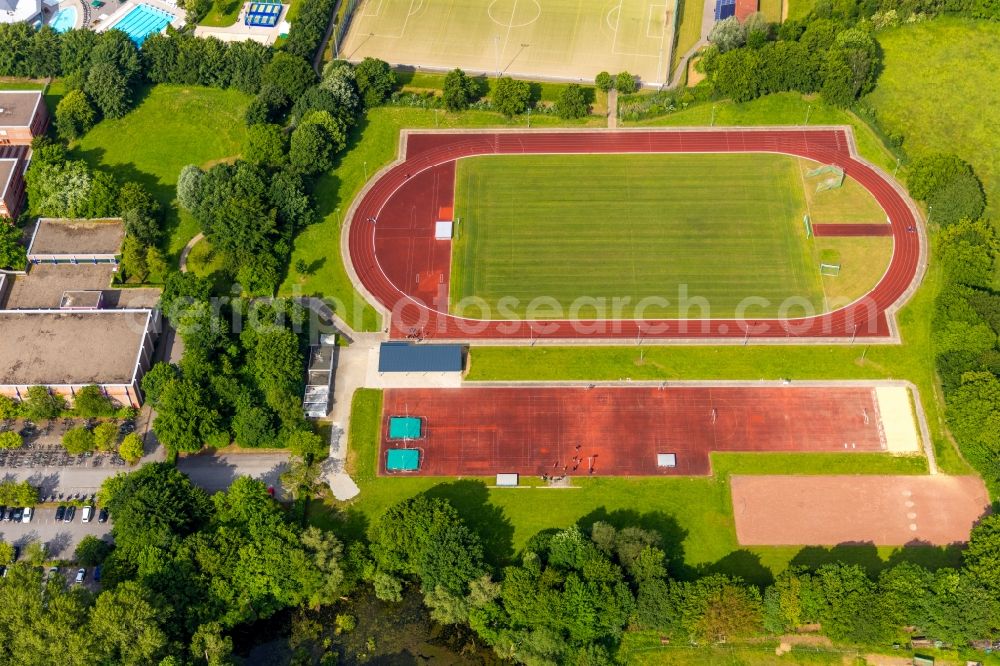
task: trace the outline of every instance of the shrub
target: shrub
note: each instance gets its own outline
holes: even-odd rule
[[[119,455],[130,464],[135,464],[142,457],[144,450],[144,444],[142,438],[136,433],[129,433],[123,440],[119,447]]]
[[[0,419],[5,419],[14,418],[17,414],[19,410],[19,403],[7,396],[0,395]]]
[[[23,438],[18,432],[12,431],[0,432],[0,449],[15,449],[20,448],[23,444]]]
[[[606,71],[601,71],[595,78],[595,84],[597,88],[604,92],[609,92],[614,86],[614,78]]]
[[[631,73],[624,71],[617,74],[615,82],[615,87],[618,92],[624,94],[631,94],[637,90],[636,80]]]
[[[93,451],[95,444],[95,440],[94,433],[88,429],[83,427],[79,427],[68,430],[62,437],[62,443],[67,452],[72,455],[79,455],[88,452]]]
[[[80,541],[75,550],[75,559],[80,565],[88,567],[98,566],[104,562],[111,550],[111,545],[105,541],[92,535],[87,535]]]
[[[110,398],[103,394],[100,388],[96,385],[88,385],[77,391],[74,397],[74,410],[78,415],[89,418],[96,417],[108,417],[113,415],[114,411],[114,404]]]
[[[458,111],[467,109],[470,104],[478,95],[478,86],[475,80],[467,76],[463,70],[456,68],[448,73],[444,80],[442,95],[445,107],[450,111]]]
[[[386,62],[373,58],[367,57],[354,69],[356,84],[366,107],[370,108],[383,103],[389,96],[396,83],[396,77],[394,73]]]
[[[25,415],[30,419],[37,420],[42,420],[56,418],[66,407],[65,400],[59,394],[53,394],[47,386],[33,386],[28,389],[26,398],[24,402]]]
[[[491,99],[493,108],[509,118],[527,111],[530,99],[530,84],[526,81],[515,80],[508,77],[501,77],[496,82]]]
[[[576,84],[569,84],[563,89],[555,103],[555,110],[558,116],[563,119],[571,119],[583,117],[588,115],[590,109],[587,101],[587,95],[583,88]]]
[[[95,448],[100,451],[104,452],[112,450],[117,441],[119,430],[118,425],[113,422],[107,421],[99,424],[94,428],[93,435]]]
[[[85,94],[80,90],[70,90],[58,103],[55,113],[55,122],[58,135],[68,141],[76,139],[83,135],[93,126],[96,114]]]

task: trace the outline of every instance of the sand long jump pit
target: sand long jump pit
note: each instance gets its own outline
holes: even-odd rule
[[[989,509],[990,501],[985,486],[977,476],[731,476],[731,487],[737,536],[740,545],[808,545],[827,546],[848,543],[871,543],[888,546],[915,544],[945,545],[967,541],[973,525]]]
[[[647,85],[660,85],[669,75],[676,8],[675,0],[603,0],[580,2],[573,0],[362,0],[352,16],[349,30],[340,47],[340,56],[356,62],[371,55],[393,64],[443,70],[459,67],[471,73],[591,82],[599,71],[629,71]]]

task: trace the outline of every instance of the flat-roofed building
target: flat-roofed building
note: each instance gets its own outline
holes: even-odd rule
[[[24,173],[27,167],[30,150],[27,146],[8,146],[0,145],[0,218],[15,219],[20,213],[25,200],[25,188]]]
[[[125,236],[124,222],[119,218],[77,220],[71,219],[40,218],[35,225],[27,252],[28,261],[32,263],[117,263]]]
[[[160,316],[157,310],[100,310],[78,311],[42,310],[24,311],[0,311],[0,394],[19,400],[24,398],[29,387],[43,384],[71,401],[80,387],[97,384],[105,394],[124,405],[141,406],[140,381],[153,363],[154,344],[160,327]]]
[[[49,122],[49,115],[41,90],[30,91],[0,90],[0,145],[19,145],[30,146],[34,138],[45,133]]]

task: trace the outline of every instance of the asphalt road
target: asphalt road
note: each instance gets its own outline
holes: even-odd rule
[[[88,534],[111,541],[111,521],[101,524],[97,522],[96,517],[89,523],[82,523],[82,510],[78,507],[72,523],[55,522],[55,507],[35,508],[35,514],[31,523],[0,522],[0,537],[5,541],[23,549],[26,544],[40,540],[47,545],[48,554],[51,559],[71,559],[77,544]]]
[[[262,480],[269,486],[274,487],[278,496],[282,494],[279,477],[287,467],[289,455],[287,451],[278,453],[243,453],[214,455],[202,454],[179,457],[177,461],[177,468],[188,476],[192,483],[211,493],[227,489],[238,476],[248,476]]]

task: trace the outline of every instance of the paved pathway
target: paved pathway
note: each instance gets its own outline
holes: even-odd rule
[[[204,238],[204,233],[198,233],[188,242],[182,250],[179,259],[179,269],[182,273],[187,272],[187,261],[190,253],[194,246]]]
[[[608,111],[607,120],[609,129],[616,129],[618,125],[618,116],[617,103],[618,93],[616,89],[611,89],[608,93]]]

